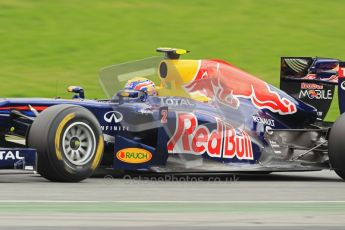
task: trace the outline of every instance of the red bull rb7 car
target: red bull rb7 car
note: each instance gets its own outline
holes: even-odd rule
[[[327,58],[295,57],[281,57],[281,83],[279,89],[224,61],[215,59],[189,60],[180,59],[180,55],[187,54],[187,50],[168,48],[159,48],[165,55],[103,68],[100,72],[100,81],[108,99],[85,99],[84,88],[75,86],[67,89],[75,95],[71,99],[23,98],[4,98],[0,100],[0,167],[36,170],[44,177],[52,181],[77,182],[89,177],[99,167],[128,171],[167,173],[213,172],[234,173],[262,173],[288,171],[297,171],[334,170],[341,178],[345,179],[345,115],[340,115],[335,123],[323,121],[333,100],[336,85],[338,87],[339,107],[341,114],[345,111],[345,63],[337,59]]]

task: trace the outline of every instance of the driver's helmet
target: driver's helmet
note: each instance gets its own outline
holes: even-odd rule
[[[135,90],[145,92],[147,95],[152,96],[157,96],[158,94],[156,87],[154,82],[148,79],[141,77],[135,77],[134,79],[128,80],[124,88],[128,90]]]

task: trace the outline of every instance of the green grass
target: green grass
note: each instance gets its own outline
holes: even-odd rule
[[[85,203],[63,202],[64,203],[50,202],[41,202],[37,203],[33,202],[23,203],[10,202],[2,203],[0,201],[0,213],[17,213],[19,212],[23,214],[28,213],[93,213],[200,213],[204,212],[223,213],[245,213],[249,214],[256,213],[274,213],[279,214],[284,213],[288,214],[293,213],[309,214],[322,213],[344,213],[345,207],[343,203],[318,203],[318,202],[307,204],[281,203],[269,204],[265,203],[259,204],[218,204],[220,203],[215,204],[171,203],[128,203],[105,202]]]
[[[327,1],[323,0],[213,0],[188,0],[163,1],[159,0],[119,0],[115,1],[105,0],[62,0],[58,1],[38,0],[0,0],[0,87],[1,97],[28,96],[36,96],[53,97],[57,95],[66,96],[65,89],[68,85],[83,85],[89,98],[105,96],[98,85],[98,70],[104,66],[155,55],[154,49],[159,46],[181,47],[193,50],[189,58],[218,58],[227,60],[244,69],[277,86],[279,81],[279,66],[280,56],[324,56],[345,59],[344,27],[345,18],[344,14],[345,4],[342,0]],[[337,106],[333,106],[328,119],[334,119],[337,114]]]

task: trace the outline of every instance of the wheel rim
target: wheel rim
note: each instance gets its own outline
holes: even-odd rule
[[[62,142],[63,152],[68,161],[75,165],[84,165],[89,162],[92,158],[95,152],[96,140],[94,133],[89,125],[82,122],[75,122],[68,126],[63,135]]]

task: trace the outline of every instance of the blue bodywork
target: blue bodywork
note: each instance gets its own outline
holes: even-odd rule
[[[201,154],[202,159],[223,165],[235,163],[247,165],[256,165],[265,153],[265,148],[268,144],[264,135],[268,129],[296,129],[305,127],[316,120],[316,109],[291,97],[278,89],[271,87],[277,91],[281,96],[290,98],[297,105],[297,113],[287,116],[283,116],[265,109],[261,110],[254,107],[248,99],[241,99],[241,106],[238,110],[216,103],[205,103],[181,97],[149,97],[145,100],[127,98],[123,100],[95,100],[75,99],[71,100],[53,99],[1,99],[0,104],[0,130],[2,134],[9,134],[25,138],[30,126],[30,122],[26,125],[12,117],[11,111],[16,110],[29,117],[35,118],[35,110],[39,111],[51,106],[62,104],[72,104],[84,107],[93,113],[98,120],[105,137],[106,149],[103,165],[116,169],[135,170],[149,170],[156,167],[165,169],[169,157],[185,153],[168,153],[167,144],[177,127],[177,114],[182,112],[194,114],[197,119],[198,125],[204,125],[211,131],[217,129],[217,120],[231,125],[239,136],[244,131],[249,135],[253,153],[253,159],[245,159],[218,157],[212,157],[207,154]],[[116,157],[116,152],[126,148],[138,148],[148,150],[152,155],[152,159],[147,162],[136,164],[123,162]],[[106,113],[117,111],[123,115],[123,120],[117,124],[115,120],[107,120]],[[168,110],[167,123],[161,123],[161,109]],[[231,172],[231,167],[227,167]]]
[[[35,170],[36,166],[36,151],[35,149],[25,148],[0,148],[0,168],[3,169],[18,169],[31,170]]]

